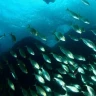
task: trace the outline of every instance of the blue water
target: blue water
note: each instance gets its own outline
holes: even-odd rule
[[[0,40],[0,53],[5,51],[11,48],[14,44],[11,39],[10,35],[8,34],[12,32],[16,37],[17,38],[17,42],[26,37],[31,36],[35,38],[27,29],[27,25],[29,24],[39,32],[46,36],[47,40],[45,44],[51,47],[52,47],[57,43],[52,33],[55,30],[57,30],[63,33],[64,33],[68,32],[71,28],[69,24],[70,22],[81,25],[82,26],[86,28],[84,29],[90,28],[96,25],[96,0],[88,0],[88,1],[90,4],[90,6],[87,6],[83,4],[81,0],[55,0],[55,2],[49,2],[49,4],[48,4],[42,0],[0,0],[0,35],[4,34],[5,32],[6,36]],[[68,8],[78,13],[86,18],[90,21],[90,24],[88,25],[85,24],[80,21],[78,21],[72,18],[68,12],[65,10]],[[36,37],[37,39],[39,38],[37,37]]]

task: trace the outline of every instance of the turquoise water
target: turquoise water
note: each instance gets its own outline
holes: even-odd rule
[[[69,24],[71,22],[77,24],[78,24],[85,27],[86,28],[90,28],[96,24],[96,13],[95,15],[96,10],[95,5],[96,7],[96,0],[88,0],[90,4],[90,6],[88,6],[82,3],[82,0],[70,0],[72,1],[64,0],[55,0],[55,2],[49,2],[49,4],[48,4],[42,0],[5,0],[1,0],[0,3],[0,35],[4,34],[5,32],[6,36],[0,40],[0,52],[5,51],[12,47],[14,44],[12,41],[10,35],[8,34],[12,32],[15,36],[16,34],[17,41],[19,41],[24,38],[28,36],[32,36],[28,30],[26,28],[28,24],[29,24],[39,32],[46,36],[47,40],[48,39],[46,43],[45,42],[43,42],[49,46],[53,47],[57,42],[54,39],[54,37],[52,33],[55,30],[59,31],[63,33],[64,33],[68,32],[71,28]],[[92,24],[87,25],[83,23],[80,21],[73,19],[70,15],[66,10],[68,8],[78,13],[88,19],[91,23]],[[39,39],[38,37],[35,38]],[[52,0],[49,0],[50,1]]]

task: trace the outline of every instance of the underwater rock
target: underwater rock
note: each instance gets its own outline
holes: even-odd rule
[[[37,40],[31,37],[28,37],[23,39],[15,44],[9,51],[5,53],[0,56],[0,65],[2,66],[0,70],[0,75],[3,79],[0,79],[0,90],[1,96],[33,96],[33,95],[30,94],[34,94],[34,96],[40,96],[55,96],[60,95],[77,96],[84,96],[84,92],[86,92],[87,91],[86,86],[88,85],[92,87],[92,91],[96,90],[96,86],[95,81],[91,80],[90,77],[91,75],[95,76],[95,67],[96,67],[95,63],[95,59],[90,55],[94,53],[94,51],[89,48],[83,43],[81,39],[80,40],[81,36],[85,38],[86,36],[86,32],[85,32],[80,35],[79,35],[73,32],[75,31],[70,30],[69,32],[65,34],[66,41],[64,42],[61,41],[52,48],[49,47]],[[70,34],[70,36],[73,34],[79,37],[79,41],[73,41],[69,36]],[[93,34],[91,34],[87,30],[87,38],[93,40],[94,38]],[[75,58],[70,58],[72,56]],[[44,89],[45,87],[46,85],[46,90]],[[11,80],[10,81],[10,82],[7,81]],[[91,93],[86,93],[89,94]]]

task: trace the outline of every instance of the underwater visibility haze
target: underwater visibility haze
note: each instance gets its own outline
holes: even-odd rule
[[[96,0],[0,0],[0,96],[96,96],[96,6]]]

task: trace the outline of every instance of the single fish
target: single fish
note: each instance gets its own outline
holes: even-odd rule
[[[43,53],[42,54],[42,55],[44,59],[47,63],[51,63],[51,60],[48,55],[47,55]]]
[[[16,52],[15,52],[12,50],[10,50],[10,54],[15,58],[17,58],[17,56]]]
[[[38,92],[33,91],[30,87],[29,90],[30,96],[38,96],[37,93]]]
[[[15,87],[13,83],[10,79],[7,79],[8,84],[10,88],[14,91],[15,91]]]
[[[21,57],[26,58],[26,55],[23,49],[21,48],[19,48],[19,52],[21,56]]]
[[[30,24],[28,24],[27,29],[29,29],[31,34],[35,35],[33,36],[38,36],[38,31],[36,29],[32,28]]]
[[[41,86],[47,91],[45,92],[52,92],[51,88],[47,86],[43,85],[45,86]]]
[[[30,46],[25,46],[29,54],[34,55],[35,55],[35,53],[32,48],[28,47]]]
[[[91,96],[96,96],[95,90],[90,86],[88,85],[84,85],[86,86],[88,91],[90,95]]]
[[[57,40],[58,41],[65,41],[65,39],[64,34],[60,33],[61,32],[54,31],[53,33]]]
[[[29,60],[32,66],[36,69],[40,69],[40,67],[38,63],[34,60],[31,59],[31,57],[29,57]]]
[[[81,67],[79,67],[78,70],[79,73],[84,74],[85,74],[85,72],[83,68]]]
[[[54,79],[59,85],[63,87],[64,85],[65,87],[65,82],[62,80],[56,77],[54,77]]]
[[[62,62],[62,57],[61,56],[51,52],[50,54],[52,54],[55,60],[59,62]]]
[[[24,62],[18,59],[17,60],[17,64],[18,66],[21,70],[23,72],[26,74],[28,73],[28,71]]]
[[[43,68],[42,66],[41,70],[42,68],[42,74],[45,79],[49,81],[51,80],[51,78],[48,72],[44,69]]]
[[[77,26],[79,25],[71,25],[72,27],[75,31],[76,32],[80,34],[86,31],[83,29],[85,28],[81,27]]]
[[[85,38],[81,38],[81,39],[87,46],[91,48],[96,52],[95,48],[96,50],[96,46],[93,41],[90,40]]]
[[[69,35],[70,38],[74,41],[79,41],[79,38],[75,36]]]
[[[82,17],[80,15],[73,11],[67,8],[66,10],[68,11],[73,18],[78,20]]]
[[[82,17],[81,20],[86,24],[90,24],[90,21],[89,20]]]
[[[42,76],[38,75],[39,74],[34,74],[36,79],[36,81],[37,79],[39,83],[44,84],[45,84],[45,81]]]
[[[91,30],[91,31],[95,36],[96,34],[96,28],[95,30]]]
[[[21,89],[23,96],[30,96],[27,94],[29,94],[27,90],[21,87],[20,89]]]
[[[40,44],[35,43],[36,46],[40,51],[45,52],[45,48]]]
[[[70,85],[66,85],[66,91],[69,91],[77,93],[79,92],[78,88],[77,88],[74,86]]]
[[[75,59],[79,60],[80,61],[86,61],[86,58],[84,56],[78,55],[74,55]]]
[[[61,67],[67,72],[69,72],[69,69],[67,65],[61,64]]]
[[[68,50],[60,46],[59,47],[62,53],[66,55],[68,57],[72,59],[74,59],[74,55]]]
[[[17,80],[18,80],[18,78],[14,69],[12,65],[13,64],[8,64],[8,66],[12,75],[12,77]]]
[[[41,40],[46,41],[47,40],[46,36],[43,35],[39,33],[38,36],[38,38],[39,36]]]
[[[46,92],[45,91],[43,88],[37,85],[35,85],[36,89],[37,92],[39,96],[47,96]]]
[[[80,0],[86,5],[90,5],[91,4],[87,1],[89,0]]]

